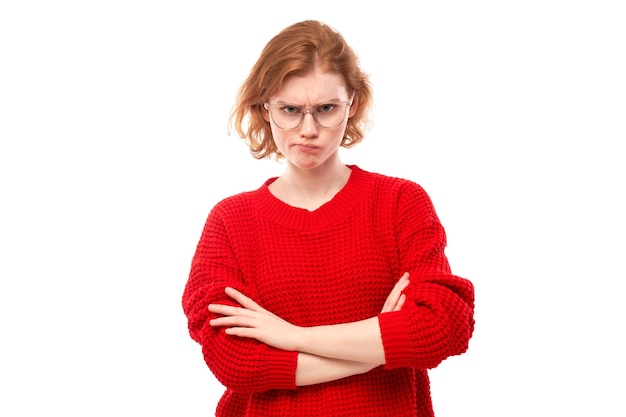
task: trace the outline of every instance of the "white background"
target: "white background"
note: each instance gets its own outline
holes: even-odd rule
[[[12,1],[0,4],[0,416],[168,416],[211,415],[222,390],[202,360],[199,346],[189,338],[180,300],[195,246],[208,211],[220,198],[256,187],[283,169],[273,161],[254,161],[241,141],[225,131],[235,93],[266,42],[282,28],[301,19],[317,18],[338,29],[361,56],[362,67],[371,75],[375,96],[374,124],[365,142],[344,154],[344,160],[368,170],[409,178],[423,185],[431,196],[449,236],[449,256],[454,272],[472,280],[476,287],[476,331],[466,355],[449,359],[431,373],[434,404],[437,416],[624,416],[624,306],[624,140],[626,136],[626,16],[618,1],[445,1],[431,2],[249,1]]]

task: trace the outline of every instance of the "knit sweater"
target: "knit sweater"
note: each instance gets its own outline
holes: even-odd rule
[[[272,195],[268,187],[276,178],[268,179],[259,189],[234,195],[219,202],[210,212],[195,252],[182,300],[191,337],[200,344],[207,366],[226,389],[217,407],[216,416],[309,417],[350,416],[432,417],[433,413],[427,369],[435,367],[448,357],[466,352],[473,329],[474,290],[471,282],[452,274],[444,252],[446,237],[429,197],[422,187],[411,181],[368,172],[350,165],[352,171],[348,182],[330,201],[313,211],[287,205]],[[386,363],[366,373],[316,385],[297,387],[294,383],[298,352],[279,350],[252,339],[226,335],[223,328],[213,328],[208,321],[216,316],[207,309],[209,303],[234,304],[223,292],[228,285],[245,293],[266,309],[297,326],[316,326],[351,322],[378,317]],[[400,311],[380,313],[388,294],[405,271],[410,272],[410,283],[404,292],[408,298]]]

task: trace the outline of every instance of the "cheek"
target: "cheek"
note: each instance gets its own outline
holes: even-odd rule
[[[284,134],[285,133],[273,127],[272,128],[272,134],[273,140],[275,144],[278,148],[282,150],[285,140],[283,136]]]

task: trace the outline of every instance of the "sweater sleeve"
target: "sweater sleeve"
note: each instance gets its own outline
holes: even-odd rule
[[[234,301],[225,295],[225,287],[230,286],[251,296],[244,283],[236,261],[236,256],[229,241],[227,229],[218,205],[210,212],[193,258],[189,277],[183,293],[182,302],[184,312],[188,320],[188,326],[191,337],[201,345],[205,362],[219,381],[226,387],[238,392],[261,392],[273,389],[295,389],[295,373],[297,365],[297,352],[292,352],[279,350],[252,339],[242,338],[226,335],[223,328],[214,328],[208,322],[217,315],[208,311],[208,305],[214,303],[234,305]]]
[[[474,326],[474,288],[470,281],[452,274],[444,251],[446,244],[446,236],[429,197],[421,187],[413,183],[405,183],[397,198],[394,231],[402,272],[406,271],[410,272],[410,283],[405,292],[407,300],[401,311],[380,314],[378,318],[386,357],[386,368],[391,369],[404,366],[410,366],[418,368],[433,368],[450,356],[462,354],[467,350]]]

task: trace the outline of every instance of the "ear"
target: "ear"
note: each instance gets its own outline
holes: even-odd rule
[[[260,106],[261,108],[261,113],[264,120],[269,123],[270,121],[269,110],[265,108],[265,104],[264,104]]]
[[[348,118],[352,118],[358,109],[359,100],[357,99],[359,98],[358,95],[355,95],[352,101],[352,104],[349,111]]]

